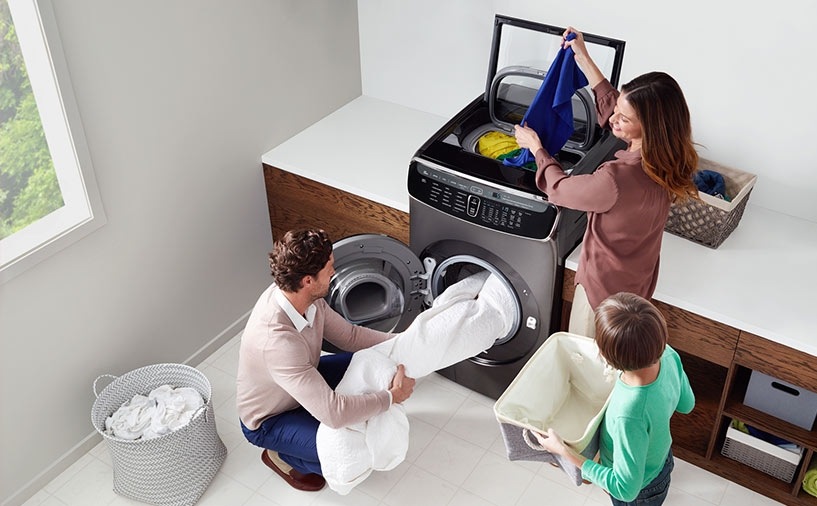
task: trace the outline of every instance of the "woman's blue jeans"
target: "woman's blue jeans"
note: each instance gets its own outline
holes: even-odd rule
[[[316,446],[316,438],[319,422],[303,406],[265,419],[257,430],[250,430],[241,421],[241,427],[247,440],[257,446],[277,452],[282,460],[303,474],[322,474]],[[321,356],[317,369],[332,389],[336,388],[346,371],[352,358],[353,353],[341,353]]]
[[[611,496],[611,501],[614,506],[659,506],[663,504],[668,494],[671,477],[671,473],[674,467],[674,460],[671,450],[666,460],[663,468],[657,477],[650,482],[646,487],[642,489],[634,501],[626,502],[616,499]]]

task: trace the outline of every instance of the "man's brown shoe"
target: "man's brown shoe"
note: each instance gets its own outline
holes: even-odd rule
[[[277,452],[265,449],[262,453],[262,462],[283,478],[289,485],[298,490],[305,491],[319,491],[325,486],[326,482],[322,476],[314,473],[306,474],[300,472],[296,470],[282,460]]]

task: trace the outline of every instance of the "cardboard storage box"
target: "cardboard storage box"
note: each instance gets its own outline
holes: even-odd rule
[[[805,389],[785,382],[757,371],[752,371],[744,400],[744,404],[769,414],[803,428],[811,431],[817,417],[817,393]]]

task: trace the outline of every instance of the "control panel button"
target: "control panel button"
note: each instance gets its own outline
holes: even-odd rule
[[[467,202],[467,214],[472,217],[477,216],[481,200],[478,196],[470,195]]]

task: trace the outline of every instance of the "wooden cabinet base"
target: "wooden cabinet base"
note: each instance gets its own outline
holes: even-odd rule
[[[263,163],[264,176],[270,217],[272,235],[275,240],[291,229],[307,227],[320,227],[327,231],[333,240],[361,233],[375,233],[388,235],[407,244],[409,239],[409,218],[407,213],[392,208]]]

